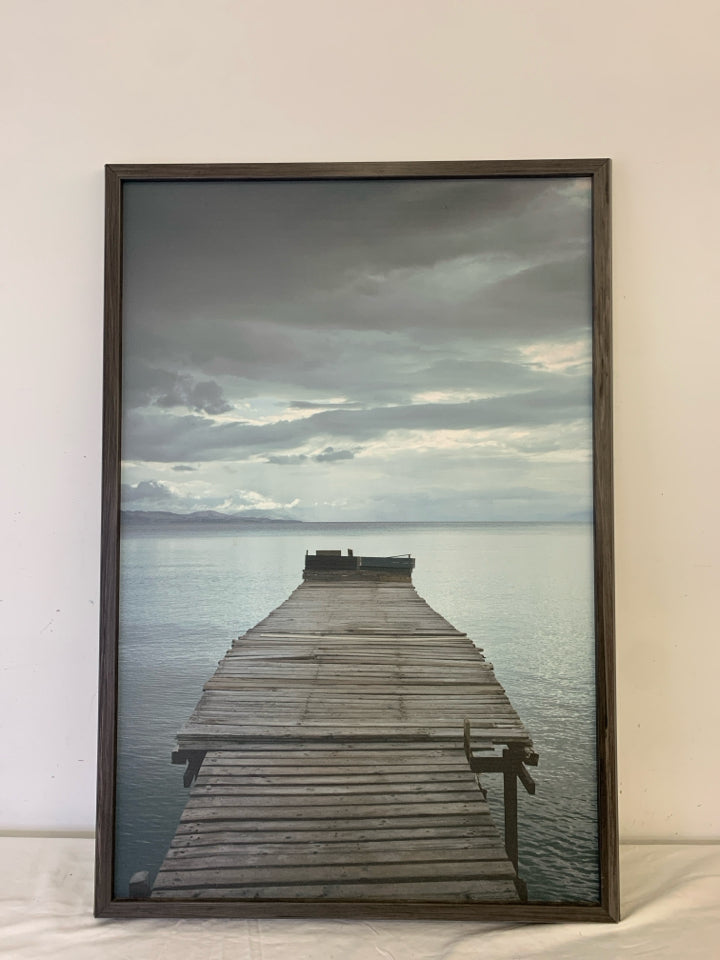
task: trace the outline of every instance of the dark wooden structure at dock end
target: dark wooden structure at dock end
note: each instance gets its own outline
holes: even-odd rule
[[[415,561],[410,557],[364,557],[319,550],[306,556],[303,582],[282,605],[235,642],[205,686],[195,710],[178,734],[173,762],[186,764],[185,782],[190,794],[173,840],[149,893],[153,899],[189,899],[465,902],[517,902],[527,896],[518,872],[517,781],[535,792],[527,767],[538,762],[530,737],[479,647],[423,601],[410,580]],[[501,773],[504,786],[504,826],[502,835],[491,816],[482,775]]]

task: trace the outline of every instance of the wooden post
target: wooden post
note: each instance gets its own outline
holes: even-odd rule
[[[518,867],[518,830],[517,807],[517,773],[515,765],[510,758],[506,758],[503,774],[504,780],[504,810],[505,832],[505,845],[507,854],[517,873]]]
[[[129,883],[129,897],[132,899],[144,899],[149,897],[151,892],[149,880],[149,871],[139,871],[131,876]]]
[[[201,766],[205,756],[206,751],[202,750],[175,750],[171,755],[171,762],[174,764],[188,764],[183,775],[183,785],[188,788],[197,777]]]

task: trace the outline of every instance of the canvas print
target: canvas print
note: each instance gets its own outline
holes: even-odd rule
[[[590,175],[146,180],[125,182],[122,194],[122,378],[113,898],[137,901],[596,905],[601,899],[598,791],[593,436],[593,207]]]

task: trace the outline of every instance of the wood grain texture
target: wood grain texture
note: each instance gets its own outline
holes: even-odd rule
[[[596,695],[599,829],[600,839],[601,901],[611,920],[619,920],[619,837],[617,799],[614,582],[612,393],[612,331],[610,185],[610,160],[596,170],[593,177],[593,456],[595,557]]]
[[[592,176],[609,162],[603,159],[574,160],[570,159],[547,159],[517,161],[497,160],[480,161],[378,162],[298,163],[206,164],[111,164],[108,168],[124,181],[167,180],[173,181],[312,179],[326,180],[334,179],[409,178],[413,179],[479,177],[491,178],[510,177],[547,177]]]
[[[112,170],[106,167],[104,362],[101,541],[99,688],[97,811],[95,875],[95,916],[101,916],[111,903],[113,882],[116,764],[116,734],[119,580],[119,490],[121,401],[122,231],[122,179]]]
[[[609,161],[602,159],[378,163],[264,164],[117,164],[106,167],[104,404],[103,409],[103,469],[97,831],[95,911],[99,917],[288,916],[439,918],[534,921],[616,920],[619,914],[617,795],[615,730],[613,513],[612,498],[612,379]],[[601,905],[555,904],[439,903],[419,907],[411,900],[393,903],[296,901],[292,902],[172,901],[128,901],[112,898],[116,740],[118,612],[119,484],[121,395],[122,285],[122,187],[124,182],[295,179],[479,177],[570,177],[589,176],[593,184],[593,371],[596,639]],[[227,690],[247,689],[247,679],[226,677]],[[405,694],[424,695],[423,682],[405,686]],[[337,681],[336,693],[352,692],[352,681]],[[418,635],[415,644],[432,643],[438,636]],[[374,693],[388,700],[385,684],[379,683]],[[459,697],[470,691],[459,683],[454,687]],[[418,745],[409,740],[404,746],[412,750]],[[286,746],[280,741],[274,745],[282,753]]]

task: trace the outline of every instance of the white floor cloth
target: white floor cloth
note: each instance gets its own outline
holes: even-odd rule
[[[223,920],[97,920],[92,917],[93,841],[86,839],[0,837],[0,958],[23,960],[49,957],[76,960],[284,960],[488,960],[639,958],[684,960],[720,958],[720,845],[634,845],[621,848],[622,923],[618,924],[537,924],[419,921]]]

